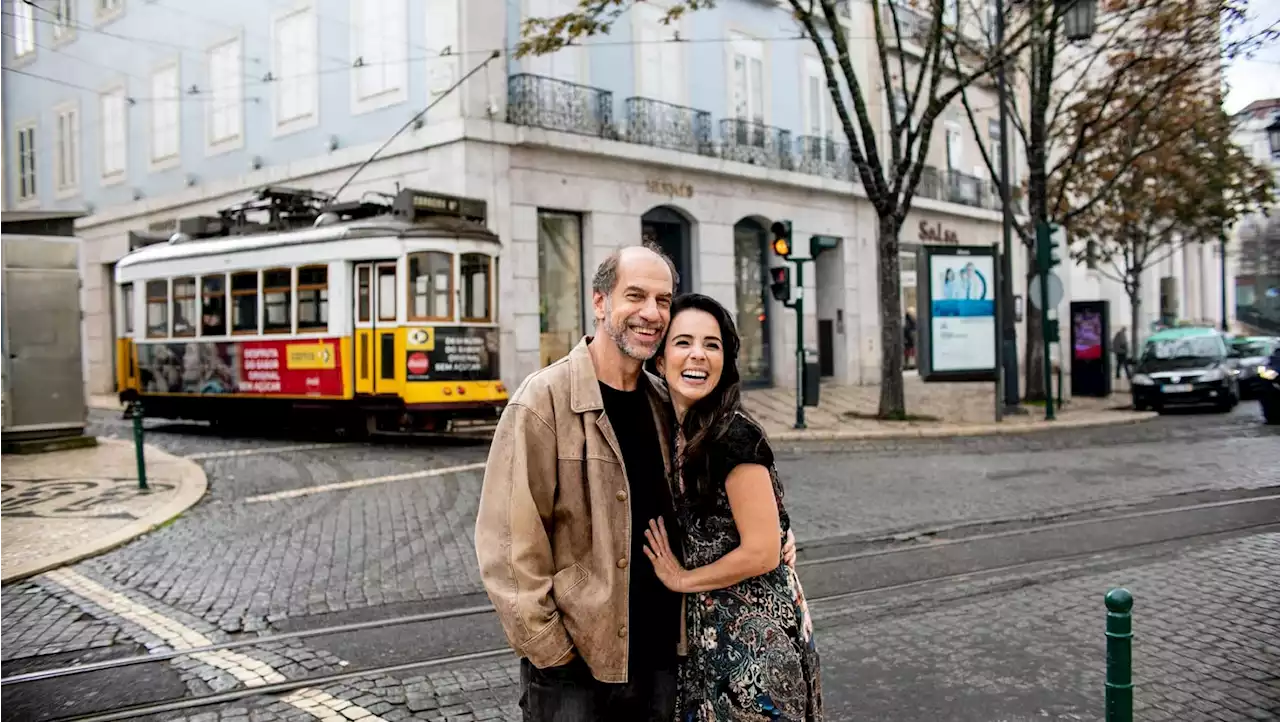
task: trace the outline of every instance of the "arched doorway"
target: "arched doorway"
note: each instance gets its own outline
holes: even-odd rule
[[[750,217],[740,220],[734,227],[735,290],[737,311],[736,322],[742,343],[739,359],[739,369],[744,385],[767,386],[772,384],[771,356],[770,352],[768,254],[767,220]]]
[[[684,293],[693,290],[692,267],[692,223],[681,211],[669,206],[660,206],[652,209],[642,216],[642,241],[655,243],[673,260],[680,278],[676,289],[677,293]]]

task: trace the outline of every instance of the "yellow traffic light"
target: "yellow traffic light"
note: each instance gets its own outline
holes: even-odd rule
[[[789,243],[787,238],[776,238],[773,243],[773,249],[776,254],[783,257],[788,257],[790,254],[790,250]]]

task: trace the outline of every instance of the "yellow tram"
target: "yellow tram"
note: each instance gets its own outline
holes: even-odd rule
[[[392,195],[368,194],[359,201],[337,203],[323,194],[288,188],[264,188],[250,201],[218,211],[218,215],[182,219],[173,235],[131,232],[131,252],[116,265],[117,388],[122,402],[141,403],[146,417],[206,420],[231,426],[291,422],[363,432],[441,431],[460,420],[496,420],[508,397],[500,378],[497,275],[501,242],[485,225],[485,202],[406,189]]]

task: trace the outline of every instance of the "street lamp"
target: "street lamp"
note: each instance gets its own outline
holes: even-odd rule
[[[1055,5],[1062,15],[1065,38],[1073,42],[1080,42],[1088,40],[1094,32],[1097,0],[1055,0]]]
[[[1280,114],[1278,114],[1272,124],[1266,128],[1272,157],[1280,156]]]

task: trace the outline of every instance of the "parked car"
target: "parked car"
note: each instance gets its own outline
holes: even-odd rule
[[[1258,391],[1258,395],[1264,418],[1268,424],[1280,425],[1280,348],[1276,348],[1266,362],[1255,369],[1256,375],[1262,383]]]
[[[1238,356],[1237,363],[1240,372],[1238,382],[1242,399],[1256,399],[1267,382],[1258,375],[1259,369],[1265,367],[1269,359],[1280,347],[1280,338],[1264,336],[1252,336],[1250,337],[1238,337],[1232,340],[1232,350]]]
[[[1135,408],[1161,411],[1170,406],[1211,404],[1222,411],[1229,411],[1238,404],[1240,396],[1237,378],[1238,370],[1227,337],[1218,330],[1207,328],[1178,328],[1161,331],[1148,338],[1134,368],[1131,388]]]

